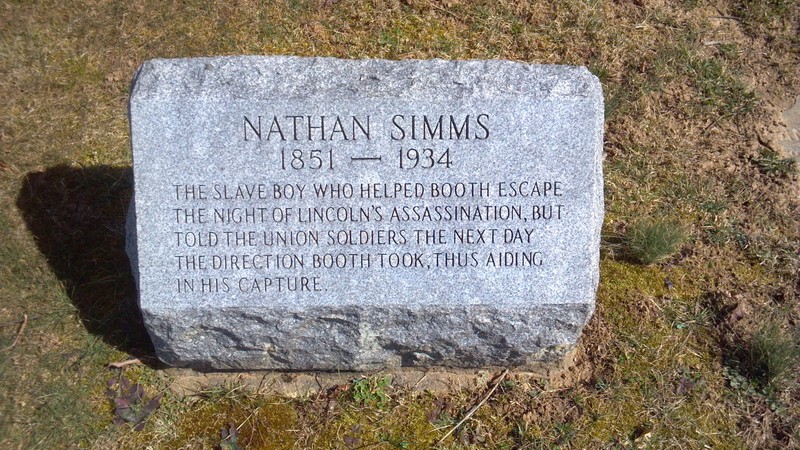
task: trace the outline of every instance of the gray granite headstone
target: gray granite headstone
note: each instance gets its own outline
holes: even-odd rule
[[[786,126],[782,129],[781,144],[789,156],[800,162],[800,96],[795,101],[793,106],[783,112],[782,117]]]
[[[602,169],[603,98],[599,81],[583,67],[533,65],[507,61],[400,61],[283,57],[222,57],[146,61],[133,82],[130,105],[135,195],[129,215],[128,251],[138,285],[140,308],[159,357],[168,364],[213,369],[365,370],[402,365],[448,365],[452,366],[517,365],[556,360],[573,347],[594,309],[599,273],[599,239],[604,211]]]

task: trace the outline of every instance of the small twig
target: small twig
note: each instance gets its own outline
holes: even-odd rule
[[[427,377],[430,372],[430,370],[426,370],[426,371],[423,375],[416,383],[414,386],[414,388],[418,387],[423,380]]]
[[[452,428],[438,441],[436,445],[437,447],[442,444],[444,440],[448,437],[465,422],[490,398],[508,374],[510,369],[506,369],[499,378],[493,387],[481,401],[475,406]]]
[[[322,396],[324,394],[325,390],[323,386],[318,377],[318,375],[315,371],[314,375],[314,379],[317,384],[319,389],[317,395],[318,398]]]
[[[464,21],[464,18],[459,16],[451,11],[448,10],[438,5],[434,2],[429,1],[427,6],[430,6],[454,18],[459,20]]]
[[[268,374],[263,374],[262,378],[256,391],[257,394],[262,394],[262,387],[264,387],[265,382],[267,379]],[[273,378],[272,383],[269,387],[270,389],[275,384],[277,380]]]
[[[26,326],[28,322],[28,316],[27,314],[23,314],[23,319],[21,324],[17,332],[14,340],[11,345],[1,350],[4,352],[12,349],[17,344],[20,337],[24,331]]]
[[[141,360],[137,358],[132,358],[134,359],[130,359],[123,361],[110,363],[108,366],[111,368],[120,369],[130,365],[141,364]]]
[[[778,151],[772,146],[770,142],[763,138],[760,133],[757,132],[756,135],[758,142],[763,146],[774,152]]]
[[[251,411],[250,415],[237,427],[236,428],[237,431],[240,431],[241,429],[253,416],[255,414],[259,411],[261,407],[257,407],[255,410]]]
[[[20,319],[20,320],[7,321],[7,322],[0,323],[0,328],[3,328],[11,326],[19,326],[23,321],[24,323],[24,319]],[[32,317],[28,317],[28,321],[32,321],[40,318],[37,316],[30,316]]]
[[[702,133],[705,134],[721,120],[730,118],[734,116],[741,108],[738,109],[732,113],[726,114],[721,115],[715,118],[707,127],[703,129]]]

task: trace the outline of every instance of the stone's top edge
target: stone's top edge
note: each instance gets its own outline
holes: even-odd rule
[[[558,303],[536,304],[526,307],[509,307],[501,305],[454,305],[433,309],[425,305],[408,304],[383,306],[369,305],[339,305],[327,304],[304,307],[293,307],[289,305],[270,306],[262,305],[227,305],[220,307],[205,304],[201,305],[176,305],[141,303],[139,307],[144,314],[153,316],[188,315],[196,315],[211,311],[219,314],[237,312],[245,314],[264,314],[290,316],[294,314],[307,315],[317,314],[324,315],[352,315],[357,316],[391,311],[398,313],[448,315],[455,314],[479,314],[483,313],[517,315],[537,316],[546,311],[583,311],[590,315],[595,311],[596,303],[581,302],[583,303]]]
[[[593,295],[583,299],[572,301],[532,301],[528,299],[521,299],[515,302],[493,303],[484,302],[478,303],[467,303],[445,302],[432,303],[428,302],[366,303],[349,302],[343,303],[268,302],[270,301],[255,302],[251,299],[247,300],[220,303],[215,301],[213,308],[217,310],[257,310],[264,311],[268,310],[283,311],[315,311],[319,310],[334,311],[385,310],[392,309],[399,310],[438,311],[445,313],[456,311],[505,311],[509,312],[532,311],[538,308],[574,308],[589,307],[594,308],[596,301]],[[199,303],[195,301],[172,301],[167,302],[153,301],[140,303],[142,309],[150,312],[183,310],[190,311],[207,309],[213,305],[206,303]]]
[[[352,97],[382,97],[410,93],[420,94],[422,98],[441,97],[447,98],[474,97],[488,98],[505,95],[602,97],[601,83],[585,66],[555,65],[544,65],[505,60],[448,60],[438,59],[424,60],[342,59],[330,57],[266,56],[224,56],[169,59],[153,59],[145,61],[136,72],[131,91],[132,102],[140,98],[204,95],[237,98],[311,97],[335,93]]]

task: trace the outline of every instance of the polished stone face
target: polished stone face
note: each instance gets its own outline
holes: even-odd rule
[[[602,151],[603,99],[599,81],[583,67],[532,65],[507,61],[399,61],[280,57],[225,57],[148,61],[137,71],[130,102],[135,191],[128,224],[128,250],[137,279],[142,312],[160,358],[169,364],[221,369],[367,370],[385,366],[442,364],[451,366],[518,365],[557,359],[573,347],[594,309],[603,207]]]

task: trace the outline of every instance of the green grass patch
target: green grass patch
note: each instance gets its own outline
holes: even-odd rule
[[[733,74],[722,61],[715,59],[691,58],[689,66],[693,79],[700,91],[699,101],[703,108],[719,115],[728,116],[742,115],[752,112],[756,104],[756,97],[754,92],[750,89],[737,77]]]
[[[792,158],[783,158],[775,151],[765,147],[761,147],[758,158],[753,159],[755,163],[762,172],[770,176],[773,176],[785,178],[797,172],[797,161]]]
[[[643,221],[631,225],[627,232],[626,238],[628,250],[633,258],[644,264],[652,264],[664,261],[676,253],[687,239],[686,233],[679,224],[673,221]]]
[[[773,21],[782,19],[789,12],[791,7],[797,3],[796,0],[739,0],[733,3],[733,9],[734,13],[748,23],[767,24]]]
[[[794,370],[800,360],[800,341],[797,333],[789,332],[782,329],[779,323],[767,322],[756,331],[750,343],[745,363],[748,373],[770,389],[780,389],[788,382],[793,381]]]
[[[390,399],[389,395],[387,391],[391,388],[391,379],[387,377],[368,377],[354,380],[350,389],[353,401],[358,405],[365,406],[373,406],[379,409],[384,408],[388,403]]]

